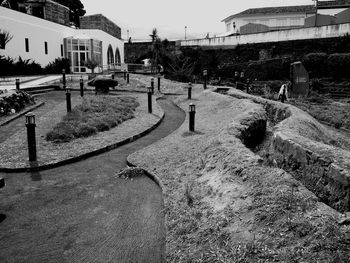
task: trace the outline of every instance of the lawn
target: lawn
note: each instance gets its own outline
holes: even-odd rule
[[[81,105],[77,105],[70,113],[63,117],[62,121],[57,124],[53,129],[53,130],[47,133],[46,138],[48,141],[52,141],[56,143],[68,142],[76,138],[87,137],[97,133],[98,132],[106,131],[129,119],[134,118],[134,111],[139,105],[135,98],[131,97],[95,96],[86,96]]]

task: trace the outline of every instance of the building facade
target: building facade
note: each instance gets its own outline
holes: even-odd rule
[[[16,60],[19,56],[23,59],[31,59],[40,64],[44,67],[57,58],[68,58],[71,63],[71,71],[74,73],[87,73],[91,71],[85,65],[88,59],[94,59],[100,64],[95,70],[95,72],[101,71],[103,67],[109,67],[124,63],[124,42],[119,38],[101,29],[96,29],[96,24],[90,28],[86,23],[83,29],[78,29],[57,23],[38,17],[6,8],[0,6],[0,29],[9,33],[13,38],[9,41],[4,49],[0,49],[0,55],[10,57]],[[115,25],[116,28],[120,28]]]
[[[266,28],[267,26],[269,31],[299,28],[305,26],[321,26],[334,23],[338,23],[336,19],[331,17],[345,11],[350,7],[350,0],[338,0],[336,1],[317,1],[317,6],[311,5],[289,6],[276,7],[254,8],[248,9],[240,13],[232,15],[222,20],[225,24],[226,32],[220,36],[226,36],[238,34],[248,34],[266,32]],[[343,14],[339,20],[340,21],[347,21]],[[316,13],[320,16],[315,19]],[[316,22],[319,17],[320,22]],[[314,18],[309,19],[314,15]]]

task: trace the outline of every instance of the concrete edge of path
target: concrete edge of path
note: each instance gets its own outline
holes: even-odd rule
[[[140,133],[118,142],[109,145],[93,151],[85,153],[81,155],[73,157],[53,163],[47,164],[39,165],[35,162],[30,163],[30,165],[26,167],[16,168],[10,168],[0,167],[0,172],[10,173],[31,172],[51,169],[57,167],[65,165],[76,162],[98,155],[109,151],[131,142],[137,139],[146,135],[159,126],[159,124],[163,121],[165,114],[163,110],[162,115],[158,121],[153,125],[147,129]],[[155,100],[161,99],[160,97]]]
[[[3,126],[4,126],[15,120],[19,118],[25,114],[44,105],[46,103],[43,101],[35,105],[26,109],[25,111],[21,112],[17,115],[16,115],[11,118],[10,118],[7,120],[0,122],[0,127]]]

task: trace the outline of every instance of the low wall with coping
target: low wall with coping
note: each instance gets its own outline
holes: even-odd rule
[[[218,37],[206,39],[202,39],[186,40],[180,42],[181,47],[190,46],[196,46],[219,47],[234,47],[238,45],[256,43],[275,42],[297,40],[311,39],[330,38],[343,36],[350,33],[350,23],[345,23],[347,24],[342,24],[314,27],[294,29],[274,31],[266,32],[262,33],[241,35],[225,37]]]

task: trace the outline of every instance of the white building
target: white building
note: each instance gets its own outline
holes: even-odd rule
[[[0,7],[0,29],[9,32],[13,39],[6,45],[5,49],[0,49],[0,55],[10,57],[16,60],[19,56],[23,59],[31,59],[40,64],[44,67],[57,58],[69,58],[71,63],[71,70],[75,73],[79,73],[90,72],[83,64],[88,59],[94,59],[98,61],[101,66],[109,66],[124,63],[124,43],[120,36],[120,28],[114,24],[118,32],[114,33],[109,30],[105,30],[102,21],[110,21],[101,15],[90,16],[92,22],[91,29],[88,29],[87,23],[84,23],[84,29],[77,29],[64,25],[56,23],[37,17],[10,9],[4,7]],[[85,20],[90,20],[88,16]]]
[[[242,33],[257,33],[262,26],[268,27],[268,30],[280,30],[298,28],[304,26],[305,19],[316,14],[316,13],[326,15],[334,15],[343,11],[350,7],[350,0],[337,0],[335,1],[317,1],[317,8],[313,5],[286,6],[276,7],[252,8],[230,16],[222,20],[225,24],[226,32],[220,36],[225,36]],[[247,29],[247,26],[249,31],[240,29]]]
[[[286,29],[300,27],[304,26],[304,19],[312,12],[314,7],[310,5],[306,5],[304,6],[294,6],[276,7],[254,8],[248,9],[240,13],[232,15],[222,20],[225,24],[226,28],[226,32],[225,35],[229,35],[233,34],[240,33],[240,28],[248,24],[258,24],[267,26],[271,29]]]

